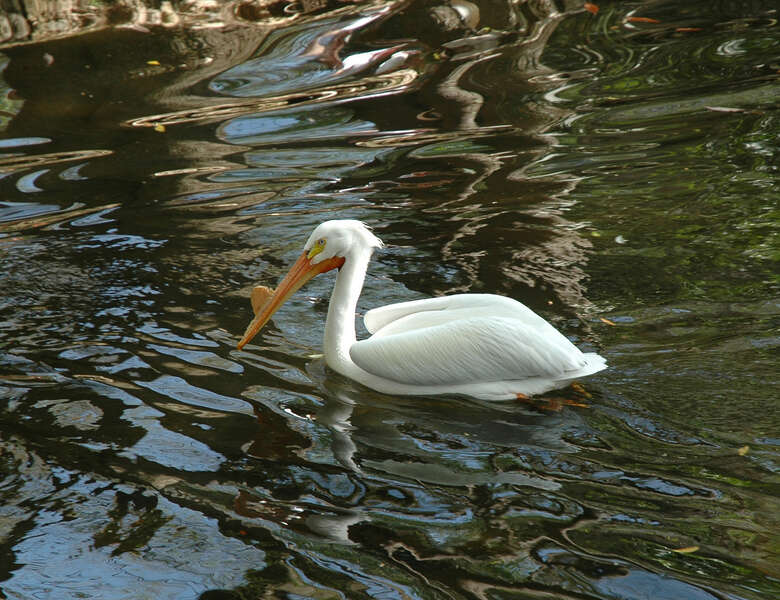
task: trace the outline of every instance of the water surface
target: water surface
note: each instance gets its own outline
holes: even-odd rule
[[[780,596],[778,538],[778,223],[780,30],[773,2],[604,2],[595,15],[570,2],[565,12],[545,14],[524,4],[464,3],[462,22],[441,6],[382,2],[292,17],[272,32],[249,24],[219,29],[117,29],[3,50],[0,129],[0,598],[389,598],[768,599]],[[373,261],[358,309],[444,293],[491,292],[516,297],[554,323],[581,348],[604,354],[611,368],[586,380],[589,407],[560,409],[457,398],[408,398],[379,395],[327,371],[318,355],[332,278],[321,276],[291,300],[245,352],[234,348],[251,315],[248,298],[252,285],[276,285],[317,223],[330,218],[358,218],[370,224],[387,245]]]

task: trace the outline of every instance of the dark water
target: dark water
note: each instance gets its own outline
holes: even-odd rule
[[[336,11],[289,18],[272,34],[249,23],[218,29],[116,30],[6,49],[3,54],[0,163],[0,598],[385,598],[768,599],[780,596],[777,228],[780,175],[780,16],[775,2],[603,2],[597,15],[579,9],[552,13],[537,4],[485,2],[463,8],[468,25],[433,3],[344,5]],[[552,321],[582,348],[600,351],[612,367],[586,381],[591,407],[541,408],[456,398],[409,398],[378,395],[328,372],[318,358],[331,278],[316,279],[282,309],[254,345],[239,353],[234,346],[251,315],[247,294],[254,284],[276,285],[316,223],[338,216],[364,219],[388,245],[373,261],[359,308],[456,291],[494,292],[517,297]]]

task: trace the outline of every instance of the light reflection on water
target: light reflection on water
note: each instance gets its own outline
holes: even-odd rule
[[[14,89],[0,160],[0,414],[3,594],[18,598],[100,594],[102,598],[259,596],[441,598],[551,595],[562,598],[768,598],[776,596],[777,432],[777,293],[772,286],[777,175],[776,44],[779,34],[768,5],[719,3],[705,10],[656,2],[644,21],[630,20],[632,7],[617,2],[592,14],[536,15],[486,3],[469,9],[491,31],[444,25],[419,6],[377,5],[306,17],[224,60],[233,38],[204,38],[200,53],[215,52],[222,69],[205,73],[183,96],[177,75],[127,79],[123,61],[103,72],[127,98],[102,104],[94,80],[50,69],[47,89],[21,68],[43,51],[58,57],[105,54],[147,66],[172,32],[53,42],[8,50],[2,90]],[[315,280],[285,306],[255,343],[240,353],[234,346],[248,319],[250,286],[277,284],[315,224],[329,217],[364,219],[388,245],[373,261],[358,309],[444,292],[487,291],[513,295],[544,315],[582,347],[604,353],[611,368],[586,381],[592,407],[545,411],[510,403],[380,396],[328,372],[318,357],[331,280]],[[138,40],[157,40],[149,57]]]

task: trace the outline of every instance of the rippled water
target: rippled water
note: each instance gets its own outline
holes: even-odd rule
[[[564,12],[544,12],[543,3],[456,3],[466,22],[444,4],[369,3],[282,19],[273,32],[248,23],[219,29],[108,30],[74,38],[5,48],[0,65],[0,598],[435,598],[766,599],[780,596],[778,349],[777,191],[780,180],[780,19],[775,2],[603,2],[595,15],[571,1]],[[388,245],[373,260],[359,308],[457,291],[497,292],[518,298],[549,319],[581,347],[601,352],[611,367],[585,381],[590,405],[553,411],[537,406],[458,399],[381,396],[328,372],[318,358],[331,278],[320,276],[289,302],[252,346],[239,353],[234,347],[252,313],[247,299],[252,285],[276,285],[316,223],[336,216],[364,219]]]

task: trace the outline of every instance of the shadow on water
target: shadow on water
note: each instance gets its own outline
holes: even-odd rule
[[[0,87],[0,598],[295,598],[431,598],[766,599],[778,596],[778,491],[777,328],[778,45],[777,8],[770,2],[603,4],[595,15],[576,3],[368,3],[279,18],[277,28],[249,22],[217,28],[122,28],[4,48]],[[332,217],[364,219],[388,245],[373,261],[358,309],[441,293],[491,291],[517,297],[550,320],[582,348],[604,353],[611,368],[585,381],[590,407],[545,411],[541,407],[453,398],[408,398],[381,396],[327,371],[318,357],[331,279],[313,280],[243,352],[234,347],[251,313],[247,297],[253,284],[276,285],[316,223]]]

